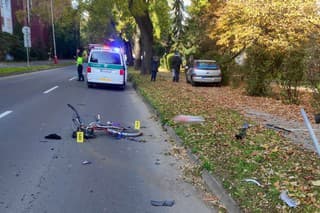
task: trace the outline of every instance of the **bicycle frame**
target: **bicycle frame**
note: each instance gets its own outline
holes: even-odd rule
[[[67,106],[71,108],[74,113],[75,113],[76,117],[73,121],[76,125],[77,131],[81,131],[84,132],[86,138],[95,137],[94,132],[97,131],[105,131],[107,135],[108,134],[113,135],[118,135],[122,136],[135,137],[142,135],[142,132],[128,128],[122,127],[120,124],[108,121],[107,124],[102,124],[100,120],[101,120],[100,114],[97,114],[96,119],[96,121],[91,122],[87,125],[85,125],[80,116],[78,112],[71,104],[67,104]]]

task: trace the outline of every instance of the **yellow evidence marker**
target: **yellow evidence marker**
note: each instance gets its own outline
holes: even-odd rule
[[[137,120],[135,122],[135,129],[139,130],[140,128],[140,122],[141,121]]]
[[[77,143],[83,143],[84,141],[84,132],[82,131],[77,131],[76,136],[77,134]]]

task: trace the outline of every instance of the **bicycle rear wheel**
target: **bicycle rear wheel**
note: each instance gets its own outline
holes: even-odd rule
[[[126,128],[112,127],[108,127],[107,131],[108,131],[109,134],[118,136],[129,137],[137,137],[142,135],[142,132],[136,129]]]

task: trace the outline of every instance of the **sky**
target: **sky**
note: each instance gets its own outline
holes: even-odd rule
[[[191,0],[184,0],[184,5],[186,6],[190,6],[191,2]]]

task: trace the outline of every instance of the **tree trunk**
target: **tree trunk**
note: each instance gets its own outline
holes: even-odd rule
[[[151,60],[152,56],[153,36],[153,27],[148,10],[147,9],[142,12],[136,13],[133,9],[133,0],[129,0],[129,9],[135,20],[140,30],[141,36],[140,42],[141,46],[141,53],[140,51],[141,57],[141,64],[140,73],[143,74],[149,74],[151,71]]]
[[[139,70],[141,66],[141,53],[140,36],[141,34],[139,29],[137,26],[136,32],[133,36],[133,43],[134,41],[133,47],[133,51],[135,59],[134,62],[134,68],[137,70]]]

